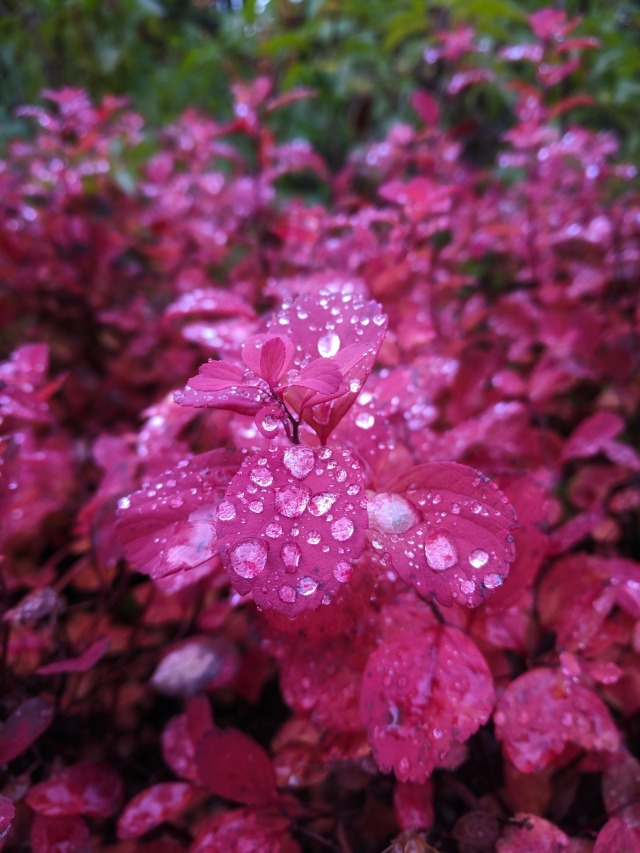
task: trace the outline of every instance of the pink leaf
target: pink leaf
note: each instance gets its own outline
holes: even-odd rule
[[[33,822],[31,830],[31,847],[32,853],[91,853],[93,846],[91,842],[89,830],[82,818],[78,816],[49,817],[37,814]]]
[[[227,289],[219,289],[206,287],[193,289],[182,295],[166,309],[165,317],[181,317],[197,315],[206,315],[254,318],[255,314],[252,307],[241,297]]]
[[[124,794],[124,788],[119,776],[108,764],[84,761],[63,769],[51,779],[39,783],[32,787],[25,798],[29,806],[40,814],[52,817],[75,815],[84,815],[94,817],[110,817],[119,810]]]
[[[619,747],[619,734],[607,708],[594,691],[565,677],[560,669],[540,668],[525,673],[511,682],[499,700],[494,717],[497,738],[502,741],[505,755],[522,772],[532,773],[542,770],[563,753],[568,743],[573,743],[587,750],[614,751]]]
[[[181,405],[198,407],[210,407],[228,410],[247,415],[253,415],[270,402],[269,389],[265,382],[252,372],[237,365],[221,361],[207,362],[200,367],[198,375],[190,379],[187,388],[175,394],[175,401]]]
[[[299,853],[300,849],[296,842],[288,835],[289,822],[287,818],[271,809],[240,808],[218,814],[208,819],[199,827],[190,853],[255,853]]]
[[[493,681],[486,662],[474,643],[457,629],[438,625],[425,632],[409,636],[401,635],[387,642],[371,655],[364,674],[360,705],[361,717],[376,759],[384,773],[392,769],[400,781],[424,782],[456,743],[462,743],[487,721],[493,706],[494,696]]]
[[[345,449],[337,446],[314,448],[298,445],[285,449],[273,447],[248,458],[232,481],[223,501],[218,508],[218,532],[221,556],[234,588],[242,595],[251,593],[258,606],[292,616],[329,602],[351,573],[350,561],[357,558],[363,549],[366,524],[366,505],[360,467]]]
[[[624,422],[622,418],[614,413],[602,411],[593,415],[579,425],[567,440],[563,449],[562,456],[563,460],[592,456],[602,452],[608,440],[615,438],[624,428]]]
[[[80,656],[58,661],[41,666],[36,671],[38,675],[51,675],[63,673],[76,673],[85,672],[91,668],[105,655],[109,648],[111,643],[110,637],[102,637],[89,646]]]
[[[243,384],[245,370],[240,366],[223,361],[211,361],[202,365],[197,376],[193,377],[189,380],[189,386],[199,391],[210,392],[224,391],[234,386]]]
[[[180,782],[168,782],[154,785],[145,789],[128,802],[118,819],[117,828],[117,835],[120,840],[137,838],[164,822],[172,820],[188,810],[193,802],[194,789],[191,784]]]
[[[277,335],[258,334],[245,341],[242,348],[242,358],[246,366],[264,379],[271,388],[275,387],[279,379],[290,363],[294,349],[293,345],[288,337]]]
[[[387,554],[400,577],[413,586],[426,599],[434,598],[447,607],[455,602],[471,607],[477,606],[503,583],[515,554],[511,531],[516,525],[515,513],[508,500],[488,478],[471,468],[455,463],[421,464],[392,480],[387,487],[388,491],[380,493],[371,499],[368,507],[371,539],[374,549]]]
[[[603,827],[598,834],[594,848],[592,853],[636,853],[640,853],[640,826],[633,826],[626,822],[624,815],[612,817]]]
[[[47,701],[41,698],[35,697],[25,701],[14,711],[0,728],[0,764],[5,764],[21,754],[48,729],[52,722],[55,714],[53,706]]]
[[[205,697],[195,696],[190,699],[185,713],[172,718],[164,729],[162,735],[162,751],[164,760],[178,776],[193,782],[199,782],[196,760],[196,745],[202,736],[213,727],[213,720],[209,703]]]
[[[126,557],[137,570],[156,578],[197,567],[217,554],[217,542],[215,534],[215,508],[222,498],[227,484],[236,471],[243,457],[239,453],[219,449],[185,460],[174,469],[164,473],[137,492],[119,502],[118,523],[118,539]]]
[[[203,690],[212,690],[230,683],[237,673],[239,660],[235,646],[225,638],[191,637],[168,652],[162,659],[151,678],[151,682],[158,691],[168,695],[187,695]]]
[[[13,802],[7,797],[1,794],[0,795],[0,850],[2,847],[3,843],[6,839],[11,827],[12,822],[15,814],[15,807]]]
[[[275,774],[269,757],[263,748],[247,735],[236,729],[213,729],[202,736],[196,745],[196,762],[200,781],[217,795],[236,802],[253,805],[263,805],[273,802],[278,797],[275,786]]]
[[[433,799],[433,787],[431,782],[428,780],[421,784],[414,782],[398,782],[395,787],[393,797],[394,812],[400,829],[404,831],[415,829],[428,829],[433,825],[435,818]]]
[[[506,827],[496,846],[496,853],[550,853],[559,853],[570,850],[570,838],[556,826],[548,821],[535,815],[522,813],[517,813]]]

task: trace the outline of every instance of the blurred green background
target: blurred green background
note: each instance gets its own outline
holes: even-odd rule
[[[546,4],[505,0],[345,0],[232,0],[0,0],[0,147],[9,138],[26,132],[27,125],[14,116],[18,105],[38,102],[41,89],[68,86],[84,86],[94,98],[106,93],[126,94],[152,127],[165,124],[190,105],[221,118],[230,112],[229,82],[265,73],[272,75],[282,90],[301,85],[314,87],[320,96],[314,101],[297,103],[284,113],[286,136],[306,136],[334,166],[340,165],[353,145],[379,135],[393,122],[410,116],[409,95],[416,87],[438,94],[442,74],[438,64],[426,64],[423,54],[437,31],[463,23],[472,24],[483,38],[482,62],[504,75],[495,51],[502,44],[531,38],[525,16]],[[583,67],[562,83],[558,97],[586,91],[595,97],[596,105],[587,112],[590,125],[615,130],[621,137],[627,158],[640,159],[640,128],[637,121],[637,101],[640,96],[640,5],[636,2],[602,2],[598,0],[568,0],[553,6],[583,18],[576,34],[597,36],[602,48],[586,52]],[[498,86],[472,88],[446,104],[445,122],[463,121],[467,115],[484,124],[489,135],[504,129],[508,92]],[[531,74],[531,68],[509,68],[509,76]]]

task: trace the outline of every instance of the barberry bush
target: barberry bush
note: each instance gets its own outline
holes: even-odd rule
[[[459,128],[445,129],[438,101],[422,90],[413,94],[414,123],[393,126],[386,137],[355,151],[337,174],[303,140],[280,140],[270,122],[310,91],[275,92],[268,77],[233,86],[234,119],[221,122],[189,112],[154,138],[122,101],[108,97],[96,106],[80,89],[47,92],[51,107],[22,109],[39,127],[33,140],[15,142],[0,168],[0,309],[5,360],[0,365],[0,521],[3,616],[0,837],[6,851],[373,851],[632,851],[640,849],[638,734],[640,579],[638,536],[640,505],[638,300],[640,202],[633,169],[617,161],[617,139],[572,123],[572,110],[588,106],[588,96],[562,100],[557,90],[595,43],[571,37],[575,21],[544,9],[531,17],[529,41],[505,48],[503,76],[484,66],[471,28],[440,33],[437,58],[449,72],[448,96],[496,87],[510,100],[514,121],[501,137],[495,161],[480,166],[469,158]]]

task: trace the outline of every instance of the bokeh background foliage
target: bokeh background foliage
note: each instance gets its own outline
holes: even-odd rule
[[[317,99],[292,106],[283,117],[288,135],[303,135],[337,167],[355,144],[379,135],[393,122],[410,116],[409,94],[417,87],[437,93],[442,75],[441,65],[425,63],[424,54],[439,30],[471,23],[483,37],[484,62],[499,72],[497,85],[469,88],[449,102],[449,122],[462,122],[470,116],[480,138],[491,140],[509,123],[509,103],[497,49],[503,42],[529,38],[525,15],[544,5],[528,0],[341,0],[57,0],[0,0],[0,143],[27,130],[14,115],[18,105],[37,102],[42,89],[82,85],[96,98],[105,93],[126,94],[151,126],[162,126],[190,106],[220,117],[230,112],[229,81],[269,73],[283,89],[303,85],[317,89]],[[623,138],[627,158],[640,159],[640,132],[636,119],[637,100],[640,95],[640,6],[631,2],[606,3],[601,0],[569,0],[556,6],[583,18],[577,34],[597,36],[602,47],[586,57],[581,69],[553,94],[564,98],[576,91],[590,91],[597,104],[588,111],[588,122],[615,131]],[[531,68],[509,68],[509,73],[527,77]]]

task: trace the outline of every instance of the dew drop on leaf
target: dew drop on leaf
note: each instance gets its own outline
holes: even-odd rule
[[[484,577],[483,582],[484,587],[488,589],[494,589],[500,587],[504,581],[503,575],[496,573],[489,573]]]
[[[217,509],[217,515],[220,520],[225,521],[229,521],[236,517],[236,511],[234,505],[229,501],[222,501],[219,505]]]
[[[277,538],[282,535],[283,531],[282,527],[276,523],[270,523],[265,530],[266,535],[271,538]]]
[[[308,511],[315,516],[321,516],[327,513],[337,499],[337,495],[332,493],[327,492],[315,495],[309,502]]]
[[[297,594],[295,589],[289,585],[285,584],[280,587],[278,591],[279,598],[286,603],[294,603]]]
[[[320,356],[327,358],[335,356],[340,348],[341,343],[338,335],[332,332],[330,332],[320,338],[317,345]]]
[[[310,530],[307,536],[307,540],[308,544],[315,545],[319,544],[321,540],[321,536],[319,532],[315,530]]]
[[[336,541],[345,541],[351,537],[354,531],[354,525],[352,521],[344,516],[331,523],[331,534]]]
[[[317,582],[310,577],[306,576],[299,579],[297,590],[300,594],[304,596],[308,596],[314,593],[318,586]]]
[[[264,570],[266,564],[268,553],[268,544],[256,538],[249,538],[239,542],[230,549],[230,559],[231,567],[240,577],[247,578],[254,578]]]
[[[401,534],[406,532],[416,525],[420,520],[420,515],[411,502],[399,494],[382,492],[378,494],[368,502],[367,507],[370,526],[384,533],[395,534]]]
[[[258,500],[249,503],[249,510],[257,514],[263,512],[264,506],[262,501]]]
[[[293,572],[297,567],[300,561],[301,553],[299,546],[296,544],[291,542],[283,545],[280,554],[281,558],[286,570]]]
[[[453,541],[447,534],[441,531],[434,531],[426,535],[424,546],[428,567],[435,571],[443,571],[452,567],[458,563],[458,555],[457,550]]]
[[[375,422],[375,416],[366,411],[365,412],[361,412],[356,416],[355,421],[356,425],[360,428],[366,430],[370,429],[374,426]]]
[[[295,518],[301,516],[308,504],[310,496],[310,492],[306,487],[299,485],[292,485],[277,490],[275,497],[275,505],[277,512],[288,518]]]
[[[300,480],[308,476],[314,466],[314,454],[311,448],[304,446],[295,446],[286,450],[283,457],[283,463],[286,469],[295,477]]]
[[[261,425],[264,432],[268,433],[272,433],[277,429],[280,422],[274,415],[268,414],[261,420]]]
[[[469,563],[475,568],[481,568],[488,562],[489,556],[487,552],[481,549],[475,549],[469,556]]]
[[[339,561],[333,569],[333,574],[337,581],[341,583],[347,583],[350,579],[353,573],[352,565],[345,561]]]
[[[249,472],[249,477],[254,484],[263,487],[267,487],[271,485],[273,481],[273,477],[268,468],[261,466],[256,466]]]

